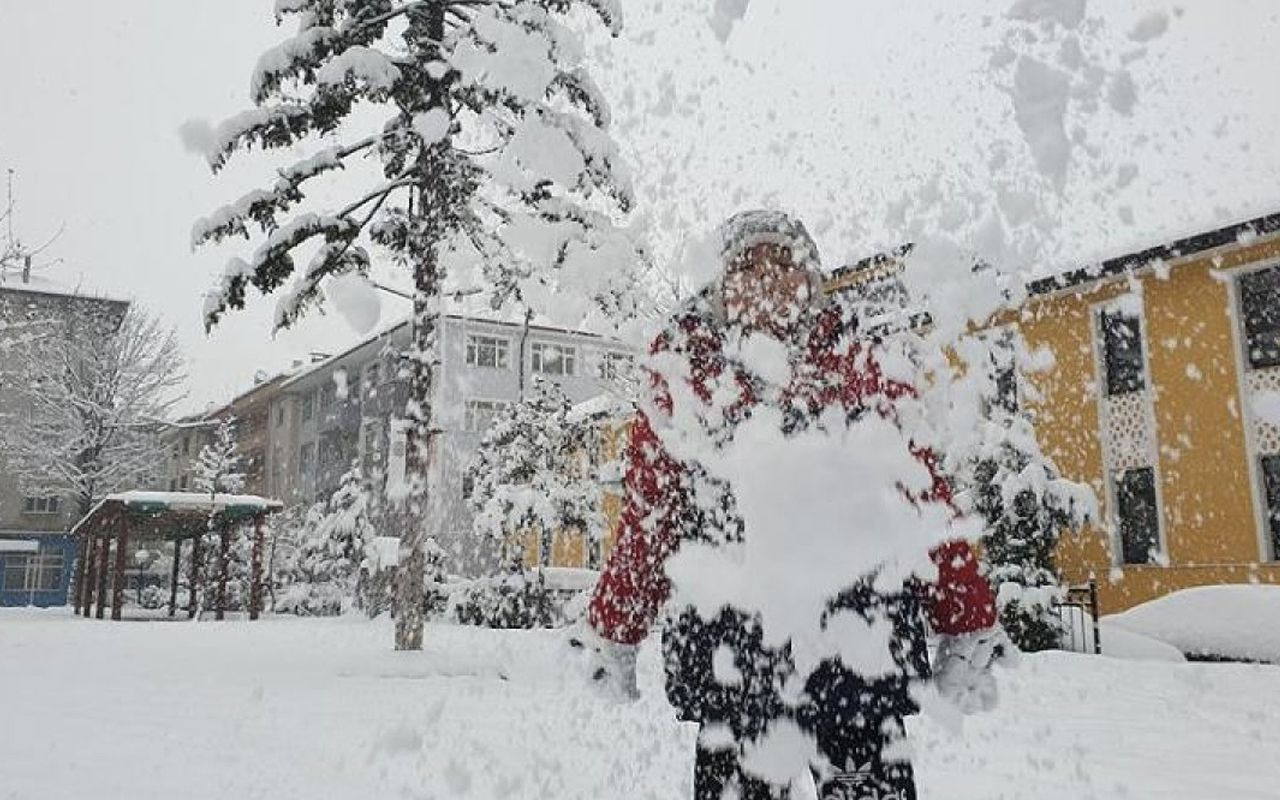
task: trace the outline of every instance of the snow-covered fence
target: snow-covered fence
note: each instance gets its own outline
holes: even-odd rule
[[[1102,650],[1099,626],[1093,623],[1099,616],[1097,587],[1096,580],[1090,578],[1089,583],[1067,587],[1064,598],[1056,604],[1056,609],[1062,624],[1063,635],[1062,642],[1062,649],[1074,652],[1101,654]]]

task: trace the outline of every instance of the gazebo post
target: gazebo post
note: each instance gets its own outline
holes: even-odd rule
[[[115,560],[112,582],[112,610],[111,617],[114,622],[122,619],[122,608],[125,595],[125,572],[127,548],[130,530],[128,512],[122,512],[118,518],[119,525],[116,545]]]
[[[253,621],[259,618],[262,608],[262,576],[264,541],[264,514],[260,512],[253,517],[254,535],[252,546],[250,567],[251,573],[249,608],[249,619]]]
[[[99,537],[99,547],[97,571],[97,585],[96,589],[97,601],[94,616],[98,619],[103,619],[107,600],[108,574],[108,562],[111,544],[109,535],[105,533]]]
[[[173,544],[173,561],[171,571],[171,587],[168,616],[173,617],[176,615],[176,605],[182,546],[182,538],[175,538]]]
[[[193,541],[189,580],[188,619],[194,618],[197,610],[197,600],[200,591],[201,563],[203,556],[202,537],[198,532]]]
[[[217,593],[217,604],[215,620],[223,620],[225,615],[229,566],[230,530],[229,521],[224,519],[220,526],[219,559],[219,571]]]
[[[74,614],[80,614],[83,607],[88,554],[88,536],[86,532],[81,532],[79,536],[78,551],[78,560],[76,570],[76,583],[74,597]]]
[[[95,595],[94,591],[97,579],[97,567],[96,563],[97,549],[97,537],[89,533],[87,537],[86,555],[87,573],[82,592],[81,614],[86,618],[90,618]]]

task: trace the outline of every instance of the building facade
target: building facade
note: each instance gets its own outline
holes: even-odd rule
[[[1046,348],[1053,354],[1053,368],[1033,377],[1039,399],[1013,398],[1033,420],[1041,446],[1065,477],[1091,486],[1100,504],[1101,519],[1079,535],[1063,535],[1057,557],[1064,580],[1074,583],[1097,579],[1102,613],[1115,613],[1179,589],[1222,583],[1280,583],[1280,214],[1246,221],[1037,281],[1023,306],[991,322],[991,329],[1017,328],[1032,348]],[[902,269],[902,251],[868,260],[839,274],[828,289],[863,292],[872,311],[896,307],[900,325],[928,325],[927,313],[903,316],[904,295],[895,274]]]
[[[408,397],[408,378],[402,369],[402,355],[411,344],[408,322],[378,332],[340,354],[323,357],[260,383],[225,406],[196,418],[181,420],[168,434],[172,461],[169,479],[177,491],[192,483],[194,462],[217,417],[236,416],[239,449],[249,465],[246,492],[282,500],[288,506],[308,505],[326,499],[339,486],[342,476],[355,465],[376,491],[393,490],[405,473],[404,411]],[[435,372],[433,410],[437,428],[431,459],[432,506],[427,523],[448,557],[448,571],[474,576],[495,566],[497,543],[479,542],[472,533],[472,516],[464,496],[463,475],[490,422],[505,405],[519,400],[534,375],[556,381],[574,403],[615,390],[631,369],[632,354],[622,345],[592,334],[538,325],[526,326],[451,314],[445,317],[438,331],[439,359]],[[407,522],[390,512],[378,524],[384,535],[399,536]]]
[[[13,470],[0,461],[0,605],[52,606],[65,604],[76,548],[67,533],[76,520],[77,508],[73,497],[25,488]],[[0,424],[11,424],[27,412],[20,397],[11,388],[17,366],[13,351],[20,341],[67,335],[69,330],[100,330],[107,333],[118,328],[129,304],[124,301],[86,295],[28,275],[11,277],[0,283]]]

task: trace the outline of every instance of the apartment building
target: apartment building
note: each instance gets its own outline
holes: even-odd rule
[[[27,491],[12,472],[0,462],[0,605],[28,605],[49,606],[65,604],[76,549],[67,532],[75,520],[76,507],[71,497]],[[108,333],[117,329],[130,303],[125,301],[96,296],[26,273],[6,277],[0,284],[0,422],[26,413],[19,397],[7,389],[9,361],[5,359],[11,345],[21,338],[65,335],[72,326],[80,331],[99,330]]]

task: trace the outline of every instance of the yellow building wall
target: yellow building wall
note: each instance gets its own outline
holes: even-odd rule
[[[1034,410],[1040,443],[1065,476],[1091,484],[1101,504],[1104,524],[1063,538],[1058,556],[1065,579],[1077,583],[1093,575],[1098,579],[1102,613],[1114,613],[1172,591],[1197,585],[1259,581],[1280,584],[1280,564],[1259,564],[1260,540],[1246,440],[1229,290],[1223,271],[1280,254],[1280,242],[1273,241],[1174,266],[1164,278],[1151,274],[1140,277],[1157,432],[1159,492],[1168,566],[1149,565],[1114,568],[1111,539],[1104,526],[1111,520],[1099,427],[1099,377],[1091,306],[1130,291],[1129,279],[1119,279],[1084,291],[1035,300],[1026,307],[1019,324],[1029,344],[1049,347],[1055,355],[1055,369],[1032,378],[1045,397]]]

